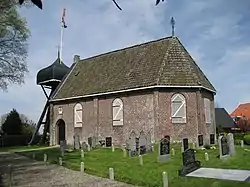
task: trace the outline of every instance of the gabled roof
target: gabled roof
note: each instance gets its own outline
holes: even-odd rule
[[[109,92],[124,91],[131,89],[136,89],[150,87],[159,87],[163,86],[172,87],[190,87],[203,88],[216,93],[215,89],[198,66],[191,57],[177,37],[168,37],[162,39],[114,51],[79,61],[71,71],[58,90],[55,94],[52,100],[68,99],[74,97],[88,96],[96,94],[100,94]]]
[[[250,118],[250,103],[243,103],[245,104],[240,104],[230,115],[231,117],[244,116]]]
[[[222,128],[233,128],[235,127],[235,123],[231,116],[228,113],[224,108],[215,108],[215,119],[217,127],[218,127],[220,124]]]

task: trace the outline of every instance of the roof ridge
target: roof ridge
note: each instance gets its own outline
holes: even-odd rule
[[[151,43],[160,42],[158,41],[169,39],[173,37],[171,36],[167,36],[167,37],[156,39],[158,40],[151,40],[147,42],[137,44],[129,46],[122,48],[117,49],[112,51],[107,51],[109,52],[99,54],[85,58],[85,59],[80,60],[80,62],[87,60],[89,60],[93,58],[97,58],[103,56],[113,53],[114,53],[125,50],[133,48],[138,47],[145,45],[147,45]]]
[[[166,51],[166,53],[163,58],[161,65],[158,72],[158,76],[156,80],[156,84],[158,85],[159,84],[162,73],[166,64],[166,59],[168,58],[169,54],[170,47],[171,49],[173,45],[172,44],[172,39],[168,42],[171,42]],[[172,38],[174,38],[173,36]]]
[[[216,91],[216,90],[212,84],[211,84],[209,80],[205,74],[201,69],[196,62],[192,57],[190,54],[178,38],[177,39],[177,40],[179,44],[183,49],[191,60],[196,68],[197,68],[198,72],[201,72],[203,77],[204,77],[206,81],[210,84],[215,91]],[[201,79],[197,76],[199,75],[195,73],[195,75],[198,81],[199,79],[200,80]],[[200,81],[196,82],[199,84],[201,84]]]

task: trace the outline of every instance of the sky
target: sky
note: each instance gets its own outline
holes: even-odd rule
[[[175,28],[175,33],[192,56],[216,89],[217,93],[215,98],[217,106],[225,108],[230,113],[237,107],[239,103],[250,102],[250,85],[247,80],[250,80],[250,39],[249,35],[250,31],[250,0],[244,0],[237,1],[233,0],[166,0],[155,7],[155,0],[116,0],[124,11],[119,11],[111,0],[43,0],[43,11],[35,7],[27,8],[21,8],[20,15],[26,18],[31,34],[29,41],[29,54],[27,60],[29,71],[25,78],[25,84],[21,85],[11,85],[7,92],[0,92],[0,115],[7,113],[13,108],[37,122],[45,103],[45,97],[43,92],[40,87],[36,84],[36,75],[39,70],[53,63],[57,57],[57,47],[60,42],[60,24],[62,9],[66,7],[66,15],[65,20],[68,27],[64,31],[63,42],[62,59],[66,65],[71,66],[75,54],[80,55],[81,59],[118,49],[153,40],[169,36],[171,35],[171,29],[170,20],[173,15],[176,22]]]

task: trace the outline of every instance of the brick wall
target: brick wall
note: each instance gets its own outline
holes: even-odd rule
[[[196,90],[171,90],[167,90],[159,90],[161,91],[154,90],[135,93],[128,93],[121,95],[116,95],[85,100],[56,104],[53,105],[53,114],[50,115],[53,118],[51,128],[51,144],[58,144],[58,136],[57,132],[56,121],[60,118],[64,120],[66,125],[66,138],[68,143],[73,144],[73,135],[78,134],[82,141],[87,141],[88,136],[98,136],[101,140],[108,136],[112,136],[114,144],[119,145],[125,143],[133,129],[138,137],[141,130],[144,131],[145,134],[150,131],[152,136],[152,140],[158,140],[165,135],[170,135],[171,140],[180,140],[183,138],[189,138],[190,141],[196,141],[198,133],[199,112],[197,99],[201,101],[199,106],[203,107],[202,94],[197,94]],[[171,96],[178,91],[186,97],[187,115],[187,123],[183,124],[172,124],[171,119]],[[123,107],[124,113],[123,115],[124,121],[123,127],[116,127],[112,126],[112,101],[118,97],[123,101],[124,109]],[[77,102],[82,104],[83,108],[83,128],[74,128],[73,116],[74,106]],[[58,114],[58,106],[63,107],[63,113],[60,117]],[[53,135],[52,129],[54,125],[56,131]],[[214,103],[213,106],[212,115],[214,115]],[[204,110],[202,107],[201,110],[203,116]],[[213,129],[211,125],[210,131],[211,133]]]

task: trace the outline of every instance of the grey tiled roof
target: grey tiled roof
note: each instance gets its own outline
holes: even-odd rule
[[[168,37],[158,40],[114,51],[79,61],[62,84],[58,92],[54,95],[53,99],[60,99],[108,92],[159,85],[176,86],[202,86],[210,90],[214,91],[216,90],[200,69],[181,43],[177,37]]]

